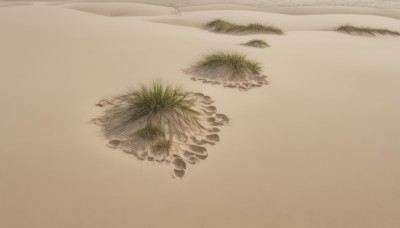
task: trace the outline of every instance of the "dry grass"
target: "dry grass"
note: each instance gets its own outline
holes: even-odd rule
[[[366,35],[370,35],[374,36],[379,34],[380,35],[385,35],[400,36],[400,32],[390,30],[386,29],[379,28],[359,27],[351,25],[344,25],[337,28],[336,27],[336,31],[342,32],[350,34]]]
[[[205,56],[201,64],[201,66],[208,68],[222,67],[227,67],[232,73],[233,77],[241,77],[239,76],[247,73],[260,74],[262,68],[259,62],[247,58],[246,55],[234,52],[227,52],[219,51],[215,53]]]
[[[265,48],[270,47],[268,43],[263,40],[261,40],[255,39],[243,44],[243,45],[248,46],[259,48]]]
[[[229,22],[220,19],[216,19],[207,23],[207,28],[211,29],[212,31],[224,33],[241,33],[245,32],[262,33],[274,34],[281,35],[285,33],[282,30],[278,28],[273,26],[265,25],[258,23],[253,23],[245,25],[240,25]]]

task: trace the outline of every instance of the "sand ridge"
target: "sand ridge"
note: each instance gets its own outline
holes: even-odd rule
[[[120,3],[81,3],[67,4],[62,6],[64,7],[98,15],[118,17],[123,16],[151,16],[172,15],[178,15],[179,13],[175,8],[160,6],[144,4],[134,3],[124,3],[118,2]]]

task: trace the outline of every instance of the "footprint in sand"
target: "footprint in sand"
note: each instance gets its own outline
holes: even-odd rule
[[[220,138],[219,139],[219,135],[215,134],[209,134],[211,135],[207,135],[206,138],[208,140],[215,142],[219,142]]]
[[[119,147],[118,146],[122,143],[121,142],[120,140],[112,140],[108,142],[108,146],[111,148],[115,149]]]
[[[221,114],[216,114],[216,118],[217,118],[222,122],[228,124],[229,123],[229,119],[227,115]]]
[[[214,128],[209,129],[208,132],[212,133],[219,132],[220,132],[220,129],[214,127]]]
[[[212,112],[216,112],[216,107],[214,106],[208,106],[204,107],[209,111]]]
[[[172,176],[175,178],[177,177],[178,178],[182,178],[185,174],[185,170],[178,170],[174,169],[173,172]]]

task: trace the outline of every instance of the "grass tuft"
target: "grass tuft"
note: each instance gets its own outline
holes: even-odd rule
[[[396,36],[400,36],[400,32],[390,30],[386,29],[379,28],[359,27],[351,25],[344,25],[337,28],[336,27],[336,31],[343,32],[351,34],[367,35],[371,35],[374,36],[378,34],[383,35],[389,35]]]
[[[244,45],[253,47],[262,48],[270,47],[268,43],[263,40],[261,40],[255,39],[243,44]]]
[[[220,19],[216,19],[214,20],[209,22],[206,26],[214,31],[218,32],[233,33],[244,32],[248,32],[267,33],[281,35],[285,33],[280,29],[276,27],[267,25],[264,25],[260,23],[253,23],[246,25],[240,25],[229,22]]]
[[[196,100],[191,97],[189,92],[184,90],[180,87],[174,87],[158,82],[154,82],[151,87],[142,86],[137,90],[133,91],[127,95],[128,97],[128,109],[133,110],[132,122],[142,118],[147,118],[149,124],[151,125],[154,119],[165,118],[170,119],[166,121],[171,121],[175,119],[183,120],[183,122],[190,123],[195,122],[199,119],[200,113],[195,108],[195,104]]]
[[[183,133],[201,127],[200,119],[202,115],[198,106],[196,97],[192,93],[181,88],[168,85],[161,82],[154,82],[149,86],[142,85],[138,88],[130,91],[124,95],[120,96],[121,103],[108,110],[106,117],[107,122],[103,127],[104,134],[107,138],[124,137],[131,137],[138,136],[146,139],[150,139],[167,134],[160,138],[172,137],[177,132]]]
[[[205,56],[201,66],[211,68],[223,66],[227,67],[231,71],[233,76],[239,76],[243,74],[251,73],[256,74],[260,74],[262,68],[259,62],[247,58],[246,55],[234,52],[227,52],[219,51],[215,53]]]

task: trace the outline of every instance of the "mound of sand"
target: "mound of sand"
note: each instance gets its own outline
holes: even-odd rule
[[[102,100],[96,105],[105,109],[103,115],[92,120],[93,123],[99,126],[103,129],[104,136],[109,142],[108,147],[115,149],[119,149],[125,152],[133,155],[140,160],[145,160],[160,163],[166,163],[171,165],[171,175],[175,178],[182,178],[186,172],[187,164],[196,164],[201,160],[208,158],[207,145],[215,145],[219,140],[218,132],[221,131],[217,127],[229,124],[229,118],[225,115],[216,112],[216,107],[211,105],[213,102],[211,98],[200,93],[191,93],[192,98],[196,99],[195,107],[201,114],[199,124],[185,129],[180,129],[176,126],[169,126],[168,140],[172,140],[168,144],[169,149],[162,146],[157,147],[157,139],[144,138],[137,133],[139,130],[144,128],[148,122],[145,118],[128,124],[124,120],[132,118],[131,113],[124,112],[120,112],[121,108],[126,107],[128,103],[126,95]],[[156,125],[163,126],[161,118]],[[108,130],[113,128],[113,132]]]
[[[19,6],[23,6],[32,5],[32,3],[26,2],[0,2],[0,7],[4,7]]]
[[[152,5],[132,3],[77,3],[75,4],[69,4],[65,6],[69,8],[86,12],[104,16],[151,16],[172,15],[176,15],[180,13],[174,8],[169,7]]]
[[[261,66],[252,67],[253,60],[249,59],[248,60],[245,56],[240,56],[245,58],[241,61],[229,60],[218,60],[208,64],[206,60],[199,61],[194,65],[183,71],[187,74],[193,76],[190,78],[194,81],[202,81],[203,83],[217,85],[222,85],[229,88],[237,88],[240,90],[246,90],[268,84],[266,78],[267,76],[261,74]],[[241,55],[237,53],[228,53],[220,52],[214,55],[223,55],[224,57],[232,55]],[[211,55],[204,57],[206,59],[212,55]],[[255,61],[254,64],[258,64]]]

